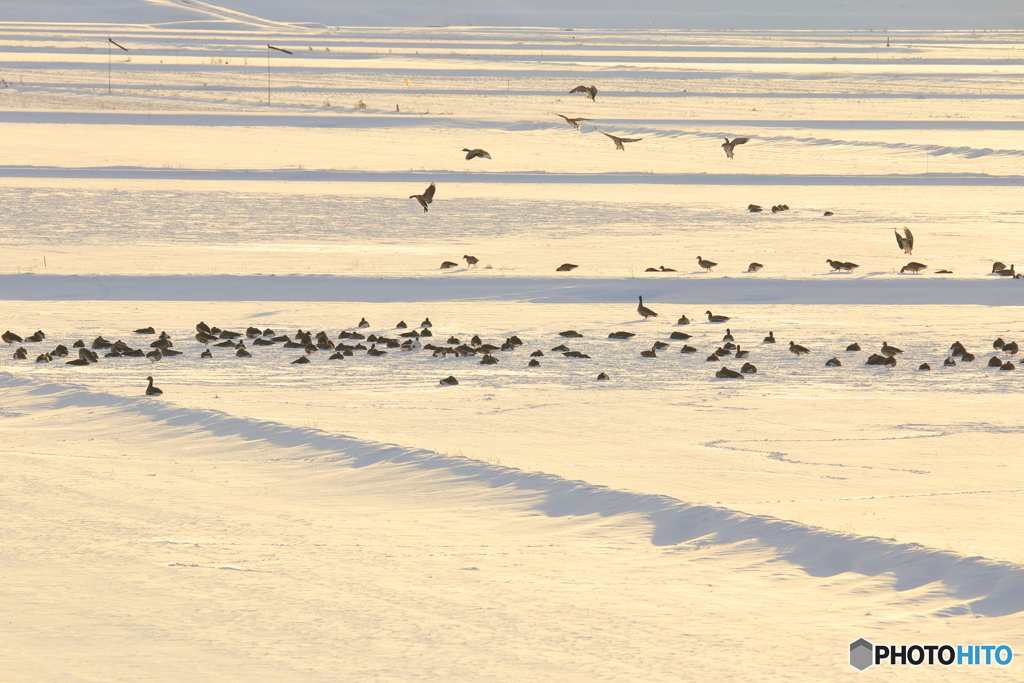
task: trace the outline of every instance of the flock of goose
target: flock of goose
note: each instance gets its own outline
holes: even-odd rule
[[[393,351],[404,352],[428,351],[437,359],[476,357],[483,366],[499,364],[498,352],[515,351],[525,344],[516,334],[497,344],[487,343],[476,334],[466,341],[452,335],[442,343],[433,341],[432,324],[428,316],[416,329],[401,320],[389,334],[362,333],[371,325],[364,317],[355,327],[342,330],[334,339],[325,331],[314,332],[300,329],[293,335],[279,334],[273,330],[248,327],[244,333],[197,323],[194,339],[205,347],[198,356],[204,359],[214,358],[214,349],[221,349],[237,358],[251,358],[253,348],[277,346],[284,349],[302,349],[291,364],[308,364],[314,354],[327,353],[329,360],[340,360],[360,354],[372,357],[384,356]],[[69,347],[58,343],[54,349],[36,356],[35,363],[48,363],[75,356],[64,363],[74,366],[87,366],[100,362],[99,351],[105,351],[103,358],[144,357],[155,363],[165,358],[183,355],[166,332],[157,333],[153,327],[135,329],[135,335],[156,336],[146,347],[137,348],[119,339],[112,342],[100,335],[90,343],[78,339]],[[749,359],[751,351],[738,343],[730,328],[726,328],[720,344],[706,358],[706,362],[721,363],[731,358],[745,361],[738,372],[724,365],[714,373],[716,378],[735,379],[759,372]],[[668,336],[668,341],[656,340],[650,348],[639,351],[640,357],[655,359],[674,342],[683,342],[680,354],[697,354],[698,348],[687,343],[694,335],[675,329]],[[994,353],[987,362],[988,367],[1010,370],[1016,369],[1010,358],[1020,351],[1017,342],[1000,339],[993,341]],[[870,355],[864,364],[893,368],[904,351],[883,341],[878,352]],[[956,340],[941,365],[949,366],[976,361],[977,357]],[[41,329],[24,338],[9,330],[0,337],[8,345],[43,342],[47,337]],[[566,358],[591,359],[590,355],[562,343],[549,350]],[[660,317],[639,296],[636,311],[645,320]],[[814,351],[791,340],[787,350],[797,358],[812,355]],[[733,318],[707,310],[704,314],[709,324],[719,325],[727,323]],[[538,367],[546,352],[538,349],[529,354],[528,367]],[[630,340],[637,334],[627,331],[613,331],[606,336],[610,340]],[[163,395],[149,375],[145,395]],[[565,340],[583,338],[583,334],[572,329],[558,333]],[[13,353],[14,360],[29,360],[30,355],[23,345]],[[778,343],[772,330],[760,342],[761,347]],[[844,363],[835,355],[824,362],[826,367],[841,367]],[[453,375],[440,380],[442,385],[451,386],[459,384]],[[685,314],[677,319],[676,327],[690,325],[691,321]],[[845,348],[846,352],[861,352],[860,344],[852,343]],[[932,370],[926,361],[918,366],[918,370]],[[602,372],[596,379],[609,380],[609,374]]]

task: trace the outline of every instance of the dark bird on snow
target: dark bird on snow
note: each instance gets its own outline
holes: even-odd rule
[[[919,371],[931,370],[931,366],[927,363],[922,363],[919,367]]]
[[[568,330],[559,333],[559,336],[570,338],[582,338],[583,335],[574,330]]]
[[[1002,361],[998,356],[994,356],[990,358],[990,359],[987,365],[989,367],[999,367],[1002,365]]]
[[[697,260],[700,267],[705,269],[710,273],[712,268],[718,265],[718,263],[707,260],[702,259],[702,257],[698,255]]]
[[[675,340],[687,340],[693,336],[683,332],[675,331],[670,334],[670,339]]]
[[[591,357],[583,352],[577,351],[566,351],[561,355],[571,358],[590,359]]]
[[[903,350],[893,346],[889,346],[887,342],[883,342],[883,344],[881,347],[881,353],[886,356],[893,356],[897,354],[902,354]]]
[[[445,261],[441,264],[440,268],[442,269],[446,269],[450,268],[457,267],[459,264],[449,261]]]
[[[708,317],[709,322],[716,323],[723,323],[729,321],[731,318],[727,316],[719,315],[713,315],[709,310],[705,312]]]
[[[742,373],[749,374],[757,373],[757,367],[748,362],[742,366],[741,371]]]
[[[23,360],[27,359],[27,349],[21,347],[15,351],[13,355],[13,359],[18,360]]]
[[[1007,360],[1000,368],[1000,370],[1008,371],[1009,370],[1014,370],[1015,366],[1011,361]]]
[[[761,212],[763,211],[763,207],[759,205],[753,204],[749,204],[747,208],[749,212]]]
[[[917,273],[927,268],[928,266],[924,264],[917,262],[910,262],[901,269],[900,273],[909,272],[913,273]]]
[[[841,262],[830,259],[826,259],[833,271],[851,271],[860,265],[850,262]]]
[[[742,348],[738,344],[735,351],[735,358],[739,359],[741,358],[745,358],[749,356],[749,351],[740,349]]]
[[[615,145],[618,150],[624,151],[623,143],[630,143],[643,140],[640,138],[623,138],[612,135],[598,129],[596,130],[606,136],[610,138],[614,141]]]
[[[490,355],[485,354],[481,360],[479,364],[498,364],[498,358]]]
[[[146,379],[148,380],[148,385],[144,393],[149,396],[161,395],[163,394],[162,390],[158,388],[153,385],[153,377],[149,375]]]
[[[531,367],[536,367],[540,366],[540,362],[534,358],[529,361],[528,366]]]
[[[20,343],[24,340],[18,335],[8,330],[4,334],[0,336],[4,342],[9,344],[16,343]]]
[[[810,353],[809,349],[800,345],[795,344],[792,340],[789,347],[790,352],[794,354],[798,357]]]
[[[467,152],[466,156],[466,160],[471,160],[475,158],[481,158],[492,159],[489,153],[482,149],[472,149],[472,150],[463,147],[462,151]]]
[[[367,322],[365,318],[361,318],[361,319],[358,325],[359,328],[366,328],[370,326],[371,325]]]
[[[751,262],[748,267],[747,272],[754,273],[752,272],[757,272],[763,268],[763,264],[755,262]]]
[[[602,372],[597,376],[596,380],[608,380],[610,379],[608,375],[604,372]]]
[[[651,267],[647,267],[644,272],[660,272],[657,268]]]
[[[458,380],[453,376],[449,376],[440,380],[440,384],[444,386],[454,386],[459,384]]]
[[[477,257],[469,255],[464,255],[462,259],[466,260],[469,266],[475,266],[478,264],[479,260]]]
[[[680,353],[696,353],[697,349],[695,347],[688,345],[684,345],[681,349]]]
[[[997,273],[1002,270],[1007,269],[1004,263],[998,261],[993,263],[991,273]]]
[[[830,211],[825,211],[823,215],[823,216],[827,217],[835,215]]]
[[[723,366],[720,370],[716,372],[716,378],[743,378],[743,375],[740,373]]]
[[[200,354],[200,358],[212,358],[213,356],[212,351],[208,349],[206,349]]]
[[[660,271],[663,272],[677,272],[676,269],[668,268],[664,266],[660,266]]]
[[[133,333],[140,334],[155,334],[155,331],[153,327],[147,327],[145,328],[136,329]]]
[[[768,335],[763,339],[763,343],[772,343],[772,344],[776,343],[776,340],[772,331],[770,331]]]
[[[304,355],[305,356],[301,356],[295,360],[291,361],[291,364],[306,364],[310,363],[308,357]]]
[[[943,365],[946,366],[956,366],[956,362],[952,357],[948,357],[944,360]]]
[[[589,86],[579,85],[571,90],[570,93],[586,93],[588,99],[596,102],[596,96],[598,89],[594,86]]]
[[[898,231],[894,230],[896,239],[898,246],[902,249],[905,254],[912,255],[912,251],[914,244],[914,239],[912,233],[907,227],[902,228],[905,235],[901,236]]]
[[[578,117],[574,118],[570,118],[560,114],[554,113],[558,116],[564,119],[566,122],[577,130],[580,128],[579,121],[589,121],[593,119]]]
[[[556,272],[567,272],[579,267],[577,264],[565,263],[556,268]]]
[[[838,358],[831,358],[825,362],[826,367],[841,367],[842,363]]]
[[[862,350],[858,343],[854,343],[850,344],[846,349],[846,351],[853,352]]]
[[[731,142],[726,136],[725,141],[726,142],[721,145],[729,159],[734,159],[734,149],[737,145],[746,144],[750,139],[745,137],[734,138]]]
[[[735,341],[733,335],[731,335],[731,329],[727,328],[726,334],[723,337],[723,341]]]
[[[1019,347],[1017,342],[1007,342],[1002,348],[1003,353],[1009,355],[1015,355],[1019,351]]]
[[[658,314],[652,310],[646,307],[643,303],[642,296],[639,296],[639,303],[637,309],[638,313],[643,316],[645,320],[650,317],[658,317]]]
[[[624,331],[619,331],[617,332],[613,332],[608,335],[608,339],[628,339],[636,335],[630,332]]]
[[[1011,264],[1009,269],[1004,268],[996,271],[995,272],[997,275],[1007,277],[1016,277],[1015,268],[1015,264]]]
[[[436,188],[436,184],[431,183],[427,189],[422,194],[416,195],[412,195],[408,198],[416,199],[423,209],[425,213],[428,211],[428,205],[432,203]]]
[[[677,320],[677,325],[686,325],[690,324],[690,320],[684,315]]]

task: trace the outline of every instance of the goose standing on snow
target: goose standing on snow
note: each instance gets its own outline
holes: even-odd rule
[[[640,138],[621,138],[604,132],[598,129],[595,129],[599,132],[613,140],[617,149],[623,151],[624,151],[623,143],[629,143],[643,140]]]
[[[589,86],[579,85],[571,90],[570,93],[586,93],[588,99],[596,102],[596,96],[598,89],[594,86]]]
[[[923,270],[928,268],[928,266],[924,264],[917,262],[910,262],[901,269],[900,273],[908,272],[915,273],[915,274]]]
[[[554,113],[558,116],[562,118],[570,125],[576,130],[580,129],[579,121],[589,121],[593,119],[578,117],[574,118],[570,118],[560,114]]]
[[[408,198],[416,199],[423,209],[425,213],[428,211],[428,205],[432,202],[436,189],[435,183],[431,183],[427,189],[422,194],[416,195],[412,195]]]
[[[475,266],[478,264],[479,260],[477,257],[470,255],[464,255],[462,259],[466,260],[469,266]]]
[[[798,357],[802,355],[805,355],[810,353],[809,349],[800,345],[795,344],[792,340],[790,343],[789,350]]]
[[[729,159],[734,159],[734,148],[738,145],[747,143],[750,139],[745,137],[734,138],[731,142],[726,136],[725,141],[726,142],[721,145]]]
[[[894,231],[898,246],[902,249],[905,254],[912,255],[912,251],[914,244],[914,238],[909,228],[903,227],[904,236],[901,236],[898,231]]]
[[[707,260],[702,259],[702,257],[698,255],[697,260],[700,267],[705,269],[710,273],[712,268],[718,265],[718,263]]]
[[[153,385],[153,377],[149,375],[146,379],[148,380],[148,386],[145,391],[145,395],[152,396],[161,395],[163,394],[162,390],[158,388]]]
[[[467,152],[466,156],[466,160],[471,160],[475,158],[481,158],[492,159],[489,153],[482,149],[472,149],[472,150],[463,147],[462,151]]]
[[[644,306],[643,303],[642,296],[639,296],[639,303],[637,309],[638,313],[643,316],[645,320],[649,317],[658,317],[658,314],[652,310]]]

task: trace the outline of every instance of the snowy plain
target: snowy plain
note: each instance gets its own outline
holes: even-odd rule
[[[994,260],[1024,263],[1022,33],[984,30],[1019,14],[1004,3],[980,3],[974,14],[934,4],[927,23],[868,14],[862,26],[829,4],[823,25],[796,25],[784,11],[758,30],[681,30],[693,16],[650,3],[666,30],[631,31],[599,12],[570,32],[562,16],[526,1],[506,5],[529,26],[379,28],[372,13],[340,29],[339,7],[298,2],[289,16],[268,2],[210,4],[168,1],[22,5],[0,27],[0,197],[0,328],[47,339],[11,345],[0,362],[2,601],[0,664],[4,680],[298,680],[826,680],[873,673],[900,680],[959,680],[958,666],[857,671],[847,664],[849,642],[1007,644],[1024,654],[1024,476],[1020,457],[1023,372],[986,367],[994,339],[1024,337],[1023,281],[989,274]],[[329,360],[330,352],[251,346],[249,359],[193,340],[197,321],[230,329],[354,331],[365,316],[369,333],[393,337],[429,316],[435,344],[476,335],[495,345],[516,334],[525,345],[496,353],[497,365],[415,351]],[[101,336],[149,350],[145,326],[169,333],[179,357],[105,358],[88,367],[32,362],[40,352]],[[759,371],[741,380],[718,380],[709,356],[729,329]],[[408,23],[465,23],[462,3],[440,3],[434,18],[407,13]],[[904,349],[894,369],[863,366],[884,341]],[[1020,662],[973,671],[986,680],[1019,680]],[[978,359],[943,368],[952,341],[961,341]],[[909,226],[917,238],[913,257],[899,251],[891,231]],[[728,161],[719,143],[740,134],[753,138]],[[407,197],[438,183],[429,214]],[[582,83],[599,85],[596,102],[567,91]],[[853,274],[832,272],[827,258],[859,262]],[[642,140],[618,150],[598,130]],[[493,159],[465,161],[463,147],[488,149]],[[155,400],[141,394],[148,374],[165,393]],[[660,317],[644,321],[635,310],[639,295]],[[594,119],[574,130],[551,112]],[[899,273],[910,259],[929,264],[924,274]],[[108,88],[107,35],[130,50],[111,53]],[[788,353],[790,339],[812,349],[806,358]],[[669,344],[654,359],[639,356],[657,341]],[[705,309],[732,317],[726,324],[707,323]],[[554,348],[563,344],[591,358],[565,358]],[[697,255],[720,262],[710,273],[697,267]],[[750,214],[748,203],[791,208]],[[292,50],[269,59],[266,43]]]

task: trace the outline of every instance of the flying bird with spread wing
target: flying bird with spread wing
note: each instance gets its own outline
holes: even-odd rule
[[[423,208],[424,212],[428,212],[428,205],[432,203],[436,188],[435,184],[431,183],[427,189],[422,194],[409,196],[412,199],[416,199]]]
[[[726,142],[721,145],[729,159],[734,159],[734,148],[738,145],[747,143],[750,139],[745,137],[734,138],[731,142],[726,136],[725,141]]]
[[[556,113],[552,112],[556,115],[562,118],[570,125],[576,130],[580,129],[579,121],[589,121],[593,119],[580,117],[572,118]]]
[[[894,230],[896,239],[898,246],[902,249],[905,254],[912,254],[912,250],[914,245],[914,238],[909,228],[903,227],[904,236],[901,236],[898,231]]]
[[[463,147],[462,151],[467,152],[466,156],[466,160],[470,160],[474,158],[481,158],[492,159],[489,153],[482,149],[472,149],[472,150]]]
[[[606,136],[610,138],[614,141],[615,145],[618,150],[624,151],[623,143],[629,143],[639,141],[643,138],[621,138],[604,132],[598,129],[594,129]]]
[[[570,93],[587,93],[587,98],[596,102],[596,95],[598,91],[596,86],[589,86],[579,85],[570,91]]]

